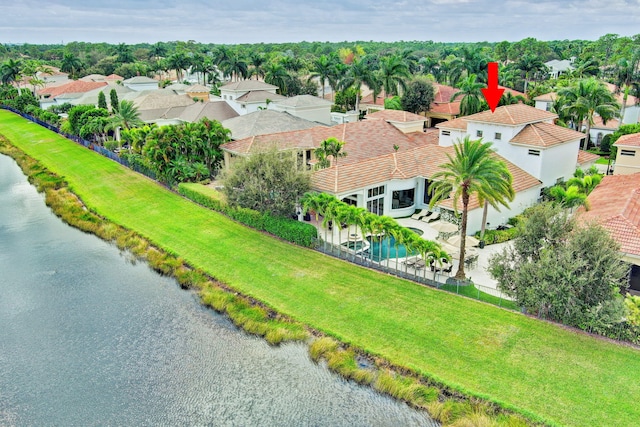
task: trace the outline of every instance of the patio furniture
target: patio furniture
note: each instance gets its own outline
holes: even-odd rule
[[[428,217],[426,222],[430,223],[433,222],[434,222],[440,219],[440,214],[441,213],[437,212],[435,213],[429,217]]]
[[[415,213],[410,217],[413,219],[420,220],[424,217],[430,215],[430,211],[427,209],[421,209],[421,211],[417,213]]]
[[[413,256],[415,257],[410,257],[406,259],[406,260],[402,262],[408,266],[414,266],[418,260],[420,260],[421,259],[417,256]]]
[[[467,247],[471,247],[478,246],[480,242],[479,241],[479,240],[471,236],[465,236],[465,246]],[[447,239],[448,243],[455,246],[459,246],[461,242],[461,235],[457,234]]]
[[[425,267],[426,265],[425,261],[423,259],[419,259],[414,265],[414,268],[417,269],[421,269]]]

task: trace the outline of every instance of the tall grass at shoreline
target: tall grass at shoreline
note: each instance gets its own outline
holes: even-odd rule
[[[640,384],[629,380],[629,372],[640,372],[639,351],[520,315],[347,264],[270,238],[242,227],[221,216],[192,204],[146,179],[77,145],[6,112],[0,112],[0,131],[16,145],[62,177],[87,206],[116,223],[137,231],[168,253],[184,257],[192,270],[201,270],[223,282],[235,292],[251,296],[262,305],[336,338],[349,348],[361,349],[371,356],[386,360],[423,378],[445,385],[456,393],[482,398],[536,419],[564,425],[633,425],[640,417],[640,410],[628,397],[640,394]]]

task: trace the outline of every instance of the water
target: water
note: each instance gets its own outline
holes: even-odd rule
[[[0,154],[0,426],[103,426],[214,425],[218,426],[271,425],[391,426],[434,425],[426,415],[371,390],[346,381],[310,361],[304,344],[288,344],[275,348],[238,330],[224,317],[202,307],[192,293],[180,290],[175,281],[158,275],[141,263],[134,265],[113,246],[64,224],[52,214],[12,160]]]

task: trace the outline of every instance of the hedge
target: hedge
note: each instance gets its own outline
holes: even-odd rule
[[[315,245],[317,234],[317,230],[313,225],[300,222],[292,219],[277,217],[267,213],[262,213],[251,209],[231,207],[221,200],[217,200],[211,197],[189,188],[180,183],[178,186],[178,192],[185,197],[203,206],[224,214],[232,219],[250,227],[261,231],[265,231],[284,240],[306,247],[311,247]]]

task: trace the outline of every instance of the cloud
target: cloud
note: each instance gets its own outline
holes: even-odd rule
[[[595,39],[607,33],[632,35],[639,30],[633,24],[640,21],[640,0],[581,0],[538,0],[534,2],[521,0],[494,1],[487,0],[325,0],[320,2],[307,0],[276,0],[260,3],[250,0],[219,1],[115,0],[108,2],[92,0],[24,0],[3,5],[3,13],[0,17],[0,36],[3,42],[56,43],[62,40],[119,43],[151,42],[177,40],[194,40],[205,43],[232,43],[365,40],[499,41],[504,40],[516,41],[530,36],[543,40],[564,39]]]

